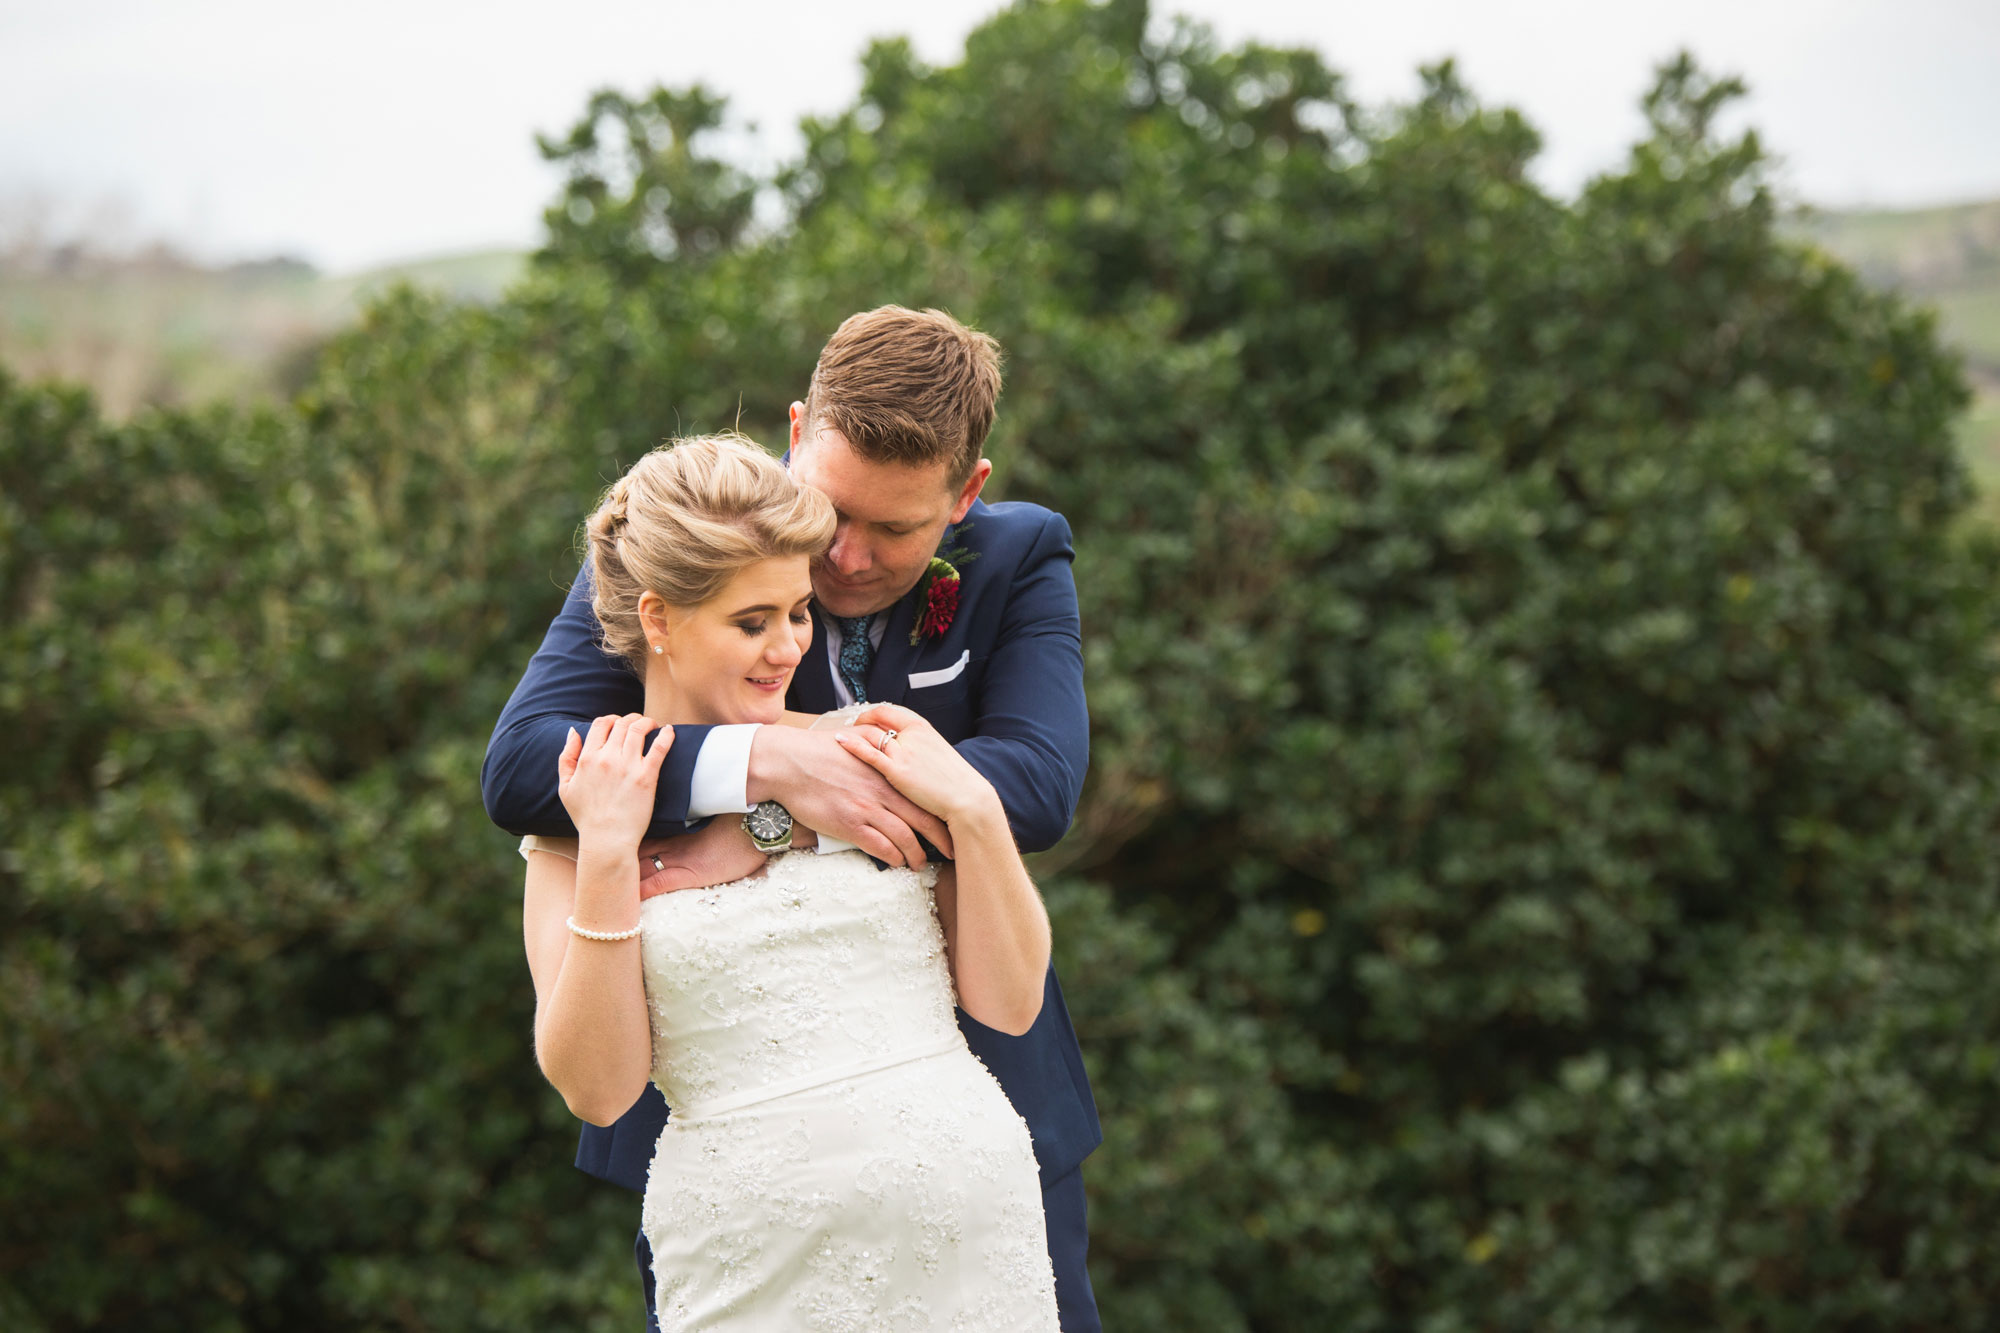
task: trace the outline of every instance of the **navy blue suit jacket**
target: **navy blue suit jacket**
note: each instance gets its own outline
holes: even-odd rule
[[[1023,851],[1045,850],[1061,838],[1073,816],[1088,762],[1088,727],[1070,530],[1061,515],[1028,503],[976,504],[945,543],[977,554],[961,563],[960,605],[945,634],[910,645],[916,610],[914,590],[893,607],[868,683],[870,701],[903,704],[927,718],[995,786]],[[555,766],[569,728],[599,715],[642,711],[643,688],[625,664],[602,651],[585,579],[579,579],[503,711],[485,757],[481,788],[490,818],[511,833],[574,836],[574,828],[556,794]],[[993,1073],[1029,1127],[1044,1186],[1075,1168],[1101,1141],[1101,1131],[1073,1029],[1052,964],[1040,1015],[1026,1035],[1008,1036],[958,1013],[968,1044]],[[630,1111],[610,1128],[584,1127],[576,1165],[593,1175],[640,1191],[668,1108],[652,1085]],[[662,766],[652,835],[673,836],[685,830],[693,763],[709,728],[676,724],[673,746]],[[787,701],[797,711],[819,713],[837,707],[824,625],[816,614],[814,641],[796,673]]]

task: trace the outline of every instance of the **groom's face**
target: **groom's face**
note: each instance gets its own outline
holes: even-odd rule
[[[991,468],[983,458],[963,486],[952,486],[946,464],[919,466],[874,461],[858,455],[839,430],[807,426],[797,431],[789,466],[795,479],[826,494],[837,511],[837,528],[831,548],[812,565],[813,593],[825,612],[842,617],[862,616],[889,608],[913,588],[928,567],[948,524],[964,518]]]

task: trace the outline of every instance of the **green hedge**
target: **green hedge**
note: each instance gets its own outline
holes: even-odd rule
[[[701,90],[601,95],[547,152],[570,176],[530,279],[490,312],[398,294],[335,344],[298,401],[264,416],[162,415],[111,427],[73,390],[0,381],[0,727],[17,743],[0,779],[0,1195],[0,1321],[12,1329],[631,1327],[630,1200],[568,1171],[569,1119],[532,1069],[512,851],[478,812],[475,775],[488,728],[575,566],[574,527],[598,485],[663,435],[737,424],[774,443],[824,336],[845,313],[888,300],[943,305],[1000,337],[1011,363],[993,448],[1000,492],[1057,506],[1076,526],[1094,732],[1092,776],[1075,831],[1040,867],[1108,1141],[1091,1165],[1094,1274],[1111,1327],[1388,1330],[1978,1327],[2000,1296],[1999,973],[1995,542],[1960,521],[1973,497],[1949,436],[1966,395],[1928,320],[1777,233],[1758,143],[1712,129],[1735,87],[1673,62],[1647,99],[1651,137],[1571,203],[1529,181],[1534,131],[1435,68],[1415,104],[1364,114],[1316,58],[1149,26],[1143,4],[1024,3],[974,33],[960,65],[926,69],[897,41],[870,51],[861,94],[769,182],[706,153],[722,104]],[[754,222],[760,188],[784,221]]]

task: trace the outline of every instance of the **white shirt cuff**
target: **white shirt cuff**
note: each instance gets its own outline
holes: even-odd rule
[[[751,746],[759,724],[730,724],[712,727],[698,755],[691,775],[688,814],[689,820],[731,813],[743,813],[751,808],[747,798],[747,780]]]
[[[818,854],[825,855],[855,849],[856,845],[822,833],[818,837],[814,851]]]

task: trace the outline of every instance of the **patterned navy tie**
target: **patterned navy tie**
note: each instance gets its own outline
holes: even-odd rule
[[[852,618],[832,617],[843,635],[839,657],[840,675],[852,692],[855,703],[868,703],[866,680],[875,656],[875,648],[870,631],[874,615]]]

